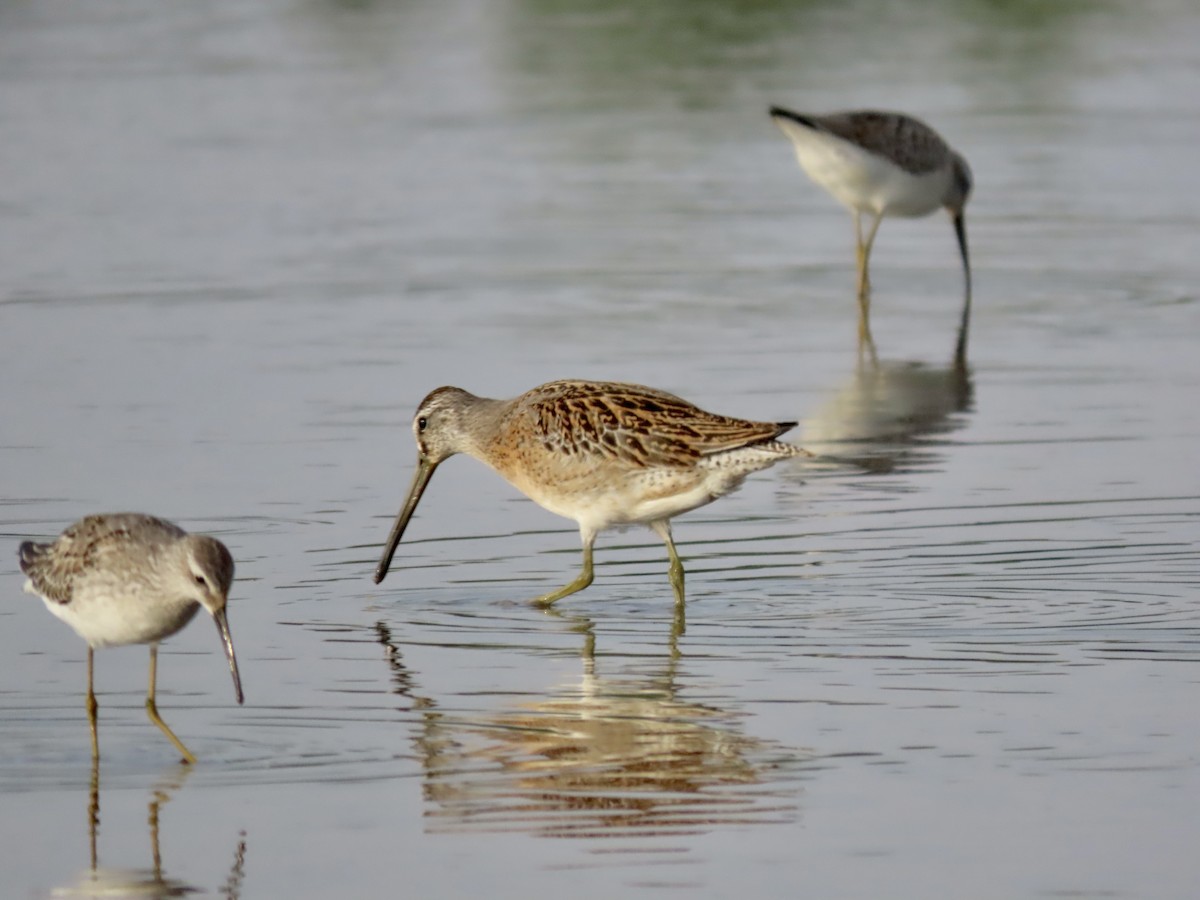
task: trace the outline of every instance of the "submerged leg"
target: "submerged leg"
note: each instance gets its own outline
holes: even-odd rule
[[[672,663],[676,662],[682,656],[678,644],[679,639],[686,633],[686,604],[678,601],[674,606],[672,625],[669,637],[669,652]]]
[[[150,644],[150,653],[149,687],[145,706],[150,720],[155,723],[183,756],[182,762],[192,764],[196,763],[196,758],[177,737],[162,719],[157,710],[155,698],[156,692],[157,644]]]
[[[670,560],[669,573],[669,579],[674,591],[675,599],[677,604],[684,604],[684,569],[673,541],[669,520],[660,520],[650,523],[650,527],[656,532],[665,543],[668,550]]]
[[[584,531],[581,527],[581,536],[583,544],[583,565],[580,574],[571,582],[557,590],[536,598],[532,601],[535,605],[546,607],[567,596],[587,588],[593,582],[593,545],[597,533]]]
[[[98,704],[94,693],[93,676],[93,661],[94,653],[93,649],[89,644],[87,652],[87,689],[86,706],[88,715],[91,738],[93,760],[99,760],[98,733]]]
[[[97,842],[97,834],[100,818],[99,789],[99,758],[94,756],[92,761],[89,790],[88,822],[89,838],[90,864],[91,872],[95,872],[98,865]]]

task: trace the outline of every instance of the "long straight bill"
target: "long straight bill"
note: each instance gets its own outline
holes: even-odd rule
[[[374,581],[377,585],[384,580],[395,552],[404,532],[437,465],[421,457],[405,501],[395,521],[385,546],[384,552],[374,575]]]
[[[959,210],[953,217],[953,223],[959,246],[964,269],[964,281],[965,289],[963,306],[955,354],[955,364],[961,367],[965,365],[971,307],[972,291],[972,282],[964,215],[963,211]]]
[[[231,635],[225,609],[221,609],[213,614],[229,664],[234,684],[236,699],[239,705],[243,703],[244,698]]]

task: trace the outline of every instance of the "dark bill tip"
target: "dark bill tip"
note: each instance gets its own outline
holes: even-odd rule
[[[225,610],[222,609],[213,614],[229,665],[234,685],[236,701],[240,705],[244,703],[244,697],[232,639]]]
[[[405,530],[437,465],[424,458],[418,459],[418,465],[407,495],[401,509],[396,518],[385,545],[383,553],[374,574],[374,584],[380,584],[387,575],[391,562]]]

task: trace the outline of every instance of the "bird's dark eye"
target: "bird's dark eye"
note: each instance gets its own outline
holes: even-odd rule
[[[428,422],[426,417],[423,416],[418,418],[417,422],[418,430],[422,432],[427,428]]]
[[[194,578],[196,584],[202,586],[207,587],[207,583],[205,578],[201,575],[195,575]]]

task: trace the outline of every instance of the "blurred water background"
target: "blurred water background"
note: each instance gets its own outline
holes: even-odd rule
[[[1084,897],[1193,898],[1200,892],[1200,615],[1198,589],[1200,323],[1196,151],[1200,138],[1200,8],[1190,2],[795,2],[484,0],[283,0],[189,3],[0,2],[0,347],[2,351],[0,689],[0,865],[13,898],[105,889],[232,897]],[[795,436],[827,459],[759,473],[737,494],[675,522],[689,580],[686,622],[674,620],[662,544],[646,529],[602,536],[595,585],[546,614],[520,601],[568,581],[579,565],[578,533],[466,458],[441,468],[381,588],[370,575],[415,461],[409,422],[417,401],[442,383],[502,398],[557,377],[619,378],[671,390],[715,412],[801,421]],[[102,762],[94,773],[86,734],[83,644],[20,589],[16,543],[55,534],[83,513],[122,509],[148,510],[221,537],[239,560],[230,616],[248,701],[237,708],[212,628],[197,624],[163,646],[158,705],[201,764],[185,771],[143,713],[145,648],[98,653]],[[872,258],[878,370],[856,369],[852,230],[848,214],[805,177],[765,111],[771,103],[812,111],[881,106],[921,115],[972,162],[977,188],[967,213],[977,283],[969,373],[951,368],[961,273],[947,217],[883,223]]]

